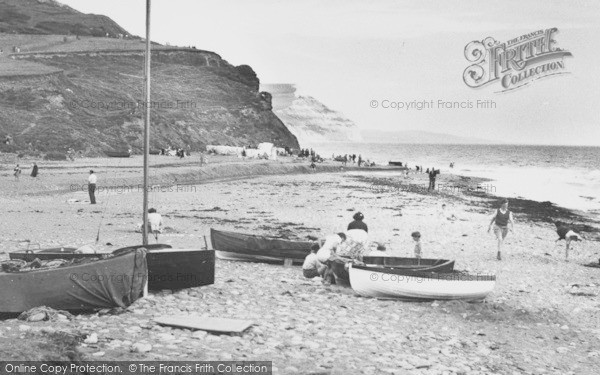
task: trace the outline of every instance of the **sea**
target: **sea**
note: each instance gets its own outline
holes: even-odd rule
[[[449,173],[490,179],[488,192],[501,197],[517,197],[539,201],[549,201],[559,206],[581,211],[600,216],[600,147],[521,145],[478,145],[416,144],[366,143],[345,143],[337,142],[304,144],[301,147],[311,147],[324,158],[330,158],[334,155],[354,154],[361,155],[363,159],[373,161],[379,165],[387,165],[389,161],[401,161],[413,169],[417,165],[427,168],[440,169],[442,174]],[[450,163],[454,163],[454,167],[450,169]]]

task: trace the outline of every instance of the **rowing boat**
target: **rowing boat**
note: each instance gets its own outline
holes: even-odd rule
[[[349,275],[351,287],[361,296],[380,298],[395,298],[403,300],[421,301],[434,300],[478,300],[483,299],[495,288],[496,277],[492,275],[470,275],[457,272],[451,273],[438,273],[395,270],[391,273],[389,268],[353,265],[349,265]]]
[[[142,295],[147,276],[146,250],[141,249],[127,250],[121,254],[93,261],[89,259],[77,260],[74,264],[55,268],[40,268],[27,271],[11,272],[0,272],[0,313],[17,313],[41,306],[46,306],[57,310],[80,311],[87,311],[100,308],[125,307],[129,306]]]
[[[452,272],[454,269],[455,261],[452,260],[438,259],[399,257],[377,256],[363,256],[363,262],[368,266],[377,266],[392,270],[396,269],[401,270],[411,270],[425,272],[434,272],[443,273]]]
[[[109,157],[125,158],[129,158],[131,155],[129,151],[104,151],[105,154]]]
[[[29,262],[37,258],[41,260],[95,258],[122,254],[132,250],[143,248],[147,250],[148,278],[148,290],[180,289],[214,284],[214,275],[215,255],[213,250],[191,249],[173,249],[171,245],[163,244],[150,244],[145,246],[137,245],[117,249],[110,253],[76,253],[76,248],[53,248],[34,251],[28,250],[16,251],[9,254],[10,259],[21,259]]]
[[[220,259],[227,260],[256,262],[277,263],[283,262],[287,259],[296,264],[301,264],[310,252],[314,242],[306,241],[295,241],[277,238],[226,231],[217,230],[211,228],[211,243],[216,252],[216,256]]]

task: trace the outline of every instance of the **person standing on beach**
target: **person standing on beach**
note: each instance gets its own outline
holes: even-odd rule
[[[421,259],[422,251],[421,244],[420,240],[421,236],[420,232],[416,231],[411,234],[412,239],[415,241],[414,255],[415,257],[416,258],[420,260]]]
[[[496,236],[498,242],[498,246],[497,259],[501,261],[501,252],[504,241],[509,230],[512,231],[514,230],[514,223],[513,219],[512,212],[508,210],[508,199],[503,199],[501,203],[501,207],[497,210],[491,220],[490,224],[488,228],[488,234],[494,224],[494,233]],[[510,230],[508,225],[510,222]]]
[[[17,180],[18,182],[21,172],[21,170],[19,165],[18,163],[14,169],[13,168],[15,180]]]
[[[429,180],[429,184],[428,191],[431,190],[435,190],[435,182],[437,174],[441,173],[440,172],[439,170],[435,170],[434,168],[430,168],[432,169],[428,172]]]
[[[96,204],[95,194],[97,179],[96,175],[95,175],[93,170],[89,170],[90,174],[88,178],[88,191],[90,199],[90,204]]]
[[[30,176],[33,177],[37,177],[38,171],[38,167],[36,163],[34,163],[33,166],[32,171]]]

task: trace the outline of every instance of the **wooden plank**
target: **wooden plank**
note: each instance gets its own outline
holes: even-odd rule
[[[202,330],[210,332],[227,333],[241,333],[254,324],[251,321],[234,319],[208,317],[193,315],[188,315],[186,316],[165,316],[154,319],[157,324],[168,326],[198,330]]]

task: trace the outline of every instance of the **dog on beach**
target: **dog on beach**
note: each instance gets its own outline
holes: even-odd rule
[[[565,247],[566,255],[566,260],[568,260],[569,253],[571,241],[581,241],[582,237],[577,233],[573,229],[572,225],[567,224],[559,222],[554,222],[556,227],[556,231],[559,237],[555,242],[555,243],[561,240],[565,240],[566,244],[566,249]]]

